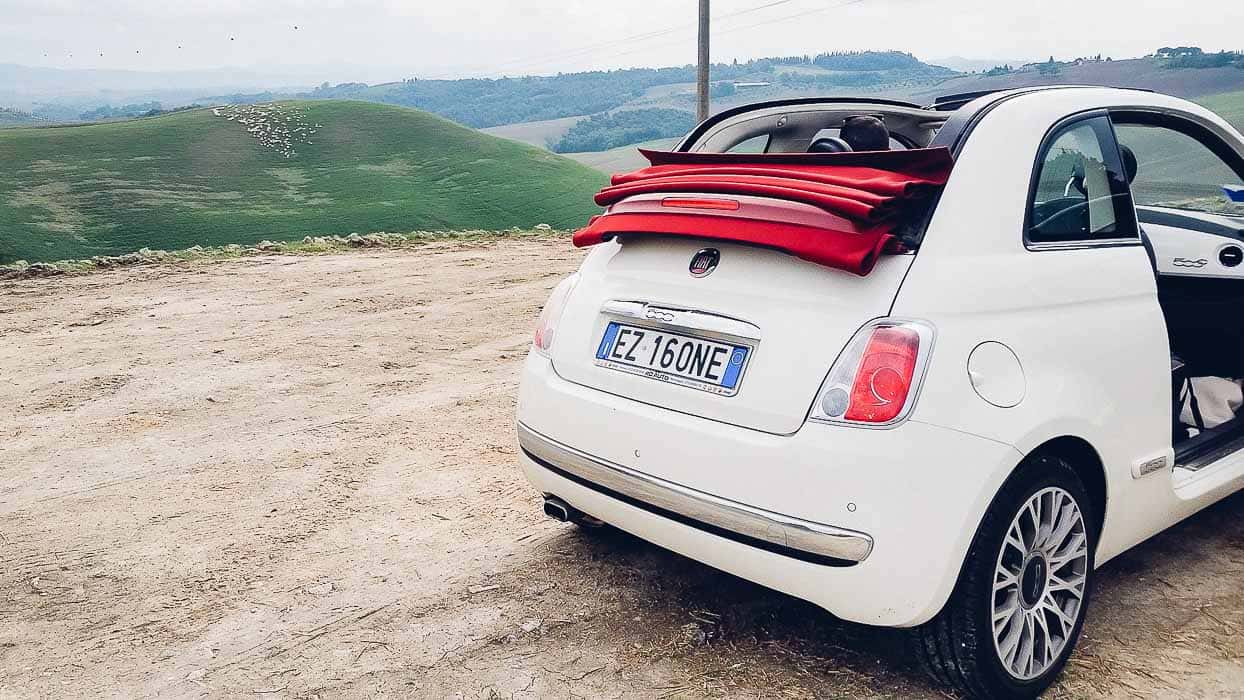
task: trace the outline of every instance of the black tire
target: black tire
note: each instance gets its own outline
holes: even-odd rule
[[[963,566],[955,590],[943,610],[931,621],[911,631],[915,654],[928,673],[937,681],[958,691],[967,697],[992,700],[1035,698],[1048,688],[1063,669],[1079,638],[1093,590],[1094,577],[1092,564],[1098,539],[1097,513],[1079,476],[1064,459],[1046,455],[1028,459],[999,491],[979,527]],[[1050,487],[1060,488],[1073,498],[1081,513],[1088,546],[1088,558],[1084,573],[1084,588],[1074,624],[1061,650],[1047,670],[1030,679],[1020,679],[1006,669],[995,642],[991,614],[993,609],[995,569],[1013,520],[1034,495]]]

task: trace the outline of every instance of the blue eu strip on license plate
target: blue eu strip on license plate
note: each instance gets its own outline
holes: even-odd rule
[[[596,351],[596,365],[725,396],[736,394],[751,352],[751,347],[610,321],[607,326]]]

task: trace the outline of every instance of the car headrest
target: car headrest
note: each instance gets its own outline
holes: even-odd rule
[[[849,152],[853,150],[851,146],[841,138],[835,137],[822,137],[814,140],[806,150],[810,153],[830,153]]]
[[[1134,152],[1130,147],[1120,144],[1119,148],[1122,158],[1126,177],[1129,184],[1133,183],[1138,173],[1138,160]]]

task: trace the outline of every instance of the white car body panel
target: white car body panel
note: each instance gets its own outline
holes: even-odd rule
[[[1229,267],[1220,262],[1220,252],[1229,247],[1244,248],[1244,242],[1209,233],[1196,233],[1177,227],[1146,222],[1142,227],[1153,245],[1158,273],[1165,276],[1229,279],[1244,279],[1244,263]],[[1196,212],[1177,212],[1181,215],[1214,224],[1244,230],[1244,222],[1226,217]],[[1153,211],[1164,211],[1150,206]]]
[[[577,288],[561,320],[552,360],[533,352],[524,370],[518,413],[519,423],[549,438],[630,469],[773,512],[865,532],[876,542],[871,555],[853,566],[834,568],[791,559],[655,515],[550,472],[524,455],[523,468],[536,488],[631,533],[713,566],[815,603],[845,619],[874,625],[913,626],[929,621],[948,600],[978,525],[998,489],[1024,457],[1055,438],[1085,442],[1102,462],[1107,495],[1097,565],[1244,486],[1244,454],[1236,453],[1188,477],[1172,473],[1169,346],[1152,267],[1140,242],[1112,245],[1028,247],[1022,236],[1035,158],[1049,129],[1070,115],[1114,107],[1174,110],[1197,120],[1239,145],[1244,139],[1215,114],[1182,100],[1140,91],[1076,88],[1037,91],[1002,101],[976,125],[960,153],[916,256],[886,256],[867,279],[810,265],[773,251],[723,244],[720,270],[694,281],[684,268],[701,243],[685,239],[604,244],[587,256]],[[591,350],[601,338],[601,303],[641,293],[645,300],[709,310],[754,323],[766,334],[737,396],[728,398],[696,393],[591,365]],[[884,430],[822,424],[805,420],[821,380],[851,334],[870,319],[886,315],[929,322],[938,336],[918,400],[907,422]],[[968,373],[968,356],[986,341],[1009,347],[1022,367],[1024,392],[1018,404],[1005,409],[980,398]],[[769,340],[779,347],[774,359],[762,356]],[[734,273],[731,259],[749,261]]]
[[[605,459],[722,497],[762,508],[870,533],[877,543],[867,559],[854,567],[836,568],[802,562],[687,527],[603,495],[555,475],[524,456],[521,461],[528,477],[542,492],[554,494],[587,513],[689,557],[815,603],[848,620],[881,626],[911,626],[934,616],[952,590],[959,567],[946,565],[945,552],[966,547],[976,528],[971,515],[987,506],[991,493],[986,489],[962,489],[937,468],[933,455],[955,455],[986,473],[1004,475],[1022,456],[1008,445],[911,420],[893,430],[867,430],[811,423],[791,436],[774,435],[662,409],[574,384],[557,376],[547,358],[533,353],[526,365],[518,404],[523,425],[543,435]],[[927,461],[928,468],[912,468]]]
[[[689,239],[647,238],[626,243],[604,243],[585,260],[580,281],[563,314],[552,358],[559,374],[570,381],[666,408],[776,434],[790,434],[800,428],[831,360],[864,322],[887,314],[895,294],[912,260],[911,256],[885,256],[869,276],[863,278],[802,261],[778,251],[723,242],[712,243],[722,254],[722,262],[712,274],[699,280],[688,275],[688,262],[706,243]],[[718,314],[750,324],[763,318],[764,324],[737,394],[731,397],[719,396],[596,366],[594,353],[608,321],[621,319],[602,314],[602,308],[613,301],[638,301],[672,309],[687,308]]]

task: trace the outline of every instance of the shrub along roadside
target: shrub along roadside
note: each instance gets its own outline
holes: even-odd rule
[[[20,261],[0,267],[0,280],[46,277],[86,273],[123,267],[168,264],[200,260],[225,260],[251,256],[281,254],[324,254],[359,248],[410,248],[438,242],[483,242],[517,238],[540,239],[563,237],[569,233],[541,225],[531,230],[513,229],[498,231],[449,231],[431,232],[351,234],[347,236],[308,236],[298,241],[277,242],[265,241],[246,246],[235,244],[213,247],[196,246],[178,251],[153,250],[144,248],[136,252],[115,256],[99,256],[83,259],[30,263]]]

